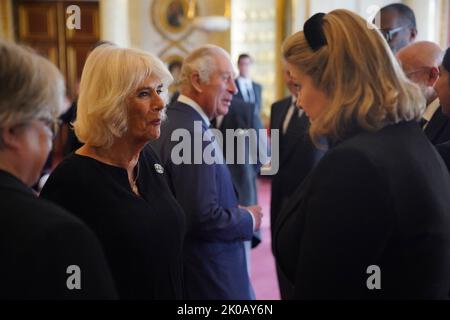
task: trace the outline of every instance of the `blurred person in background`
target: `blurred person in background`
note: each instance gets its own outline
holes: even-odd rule
[[[380,31],[394,54],[395,54],[401,49],[414,42],[417,36],[418,31],[417,30],[415,14],[411,8],[404,4],[400,3],[393,3],[381,8],[375,21],[376,22],[378,18],[380,22]]]

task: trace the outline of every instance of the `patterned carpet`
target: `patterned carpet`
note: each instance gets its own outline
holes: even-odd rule
[[[270,193],[271,183],[269,179],[258,179],[258,200],[263,209],[262,234],[263,239],[259,246],[252,250],[251,273],[252,282],[255,292],[257,300],[279,300],[280,298],[275,268],[274,260],[271,248],[270,223]]]

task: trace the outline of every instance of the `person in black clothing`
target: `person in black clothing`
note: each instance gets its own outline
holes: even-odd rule
[[[329,149],[303,183],[277,218],[274,237],[274,251],[278,265],[291,284],[288,299],[448,299],[450,290],[450,176],[442,160],[417,123],[425,107],[425,100],[418,87],[408,80],[378,30],[369,28],[365,19],[348,10],[334,10],[327,14],[319,13],[307,20],[302,31],[294,34],[285,40],[282,51],[292,78],[298,89],[298,103],[311,120],[310,135],[315,143],[322,137],[327,137]]]
[[[170,72],[174,80],[168,90],[169,90],[170,100],[168,104],[169,106],[175,103],[177,100],[180,94],[179,89],[179,79],[182,66],[182,61],[178,60],[175,60],[168,65],[169,72]]]
[[[450,116],[450,48],[447,48],[441,65],[439,68],[440,72],[440,76],[438,80],[435,85],[435,89],[438,95],[439,100],[441,104],[442,114],[448,119]],[[436,145],[436,148],[442,157],[448,169],[450,170],[450,141],[447,141]]]
[[[60,116],[60,120],[62,121],[62,125],[65,129],[67,135],[63,145],[63,149],[62,151],[64,157],[70,154],[78,149],[83,145],[76,136],[72,127],[72,123],[76,120],[77,100],[74,100],[69,108],[65,113]]]
[[[73,154],[62,161],[49,178],[40,195],[57,203],[74,213],[95,231],[104,249],[121,299],[182,299],[182,248],[185,227],[184,214],[167,185],[164,170],[155,154],[147,142],[159,138],[160,126],[164,113],[164,102],[161,96],[173,78],[159,59],[145,52],[134,49],[119,48],[109,43],[95,48],[87,59],[81,79],[76,120],[74,124],[75,134],[84,145]]]
[[[0,288],[0,299],[113,299],[117,297],[110,271],[99,243],[94,234],[86,225],[63,209],[43,199],[38,199],[31,187],[39,178],[43,166],[51,149],[57,126],[57,115],[62,103],[64,94],[64,83],[61,75],[57,68],[44,58],[20,46],[0,40],[0,120],[0,273],[2,277]]]
[[[276,102],[271,106],[270,127],[273,130],[279,130],[279,153],[280,163],[278,172],[272,176],[271,192],[270,215],[271,236],[273,237],[277,218],[285,204],[289,201],[290,198],[296,196],[295,192],[326,151],[315,147],[308,134],[310,123],[309,119],[301,108],[296,106],[297,94],[297,89],[285,67],[284,74],[284,79],[291,95]],[[289,283],[283,278],[283,274],[279,271],[277,266],[277,275],[281,298],[284,299],[288,297]]]
[[[450,119],[442,113],[442,109],[440,103],[437,93],[434,87],[440,76],[439,67],[441,65],[444,53],[438,44],[427,41],[420,41],[411,44],[401,49],[396,56],[408,78],[419,86],[426,100],[427,105],[421,119],[420,123],[425,134],[434,146],[450,140]]]

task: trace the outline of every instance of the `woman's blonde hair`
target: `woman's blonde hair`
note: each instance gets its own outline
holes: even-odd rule
[[[316,120],[311,123],[310,134],[315,143],[319,145],[319,139],[324,136],[335,142],[340,141],[359,131],[376,131],[390,124],[419,119],[425,107],[425,100],[418,87],[407,79],[385,40],[377,29],[361,17],[351,11],[340,9],[326,14],[323,19],[323,31],[327,44],[314,51],[310,48],[303,31],[295,33],[285,40],[282,48],[283,56],[288,63],[297,67],[299,71],[310,76],[318,89],[324,91],[329,99],[330,103]]]
[[[151,54],[138,49],[120,48],[112,44],[104,44],[94,49],[87,58],[81,77],[79,98],[77,104],[77,116],[74,124],[75,134],[81,142],[98,147],[107,147],[111,146],[115,138],[120,137],[127,131],[127,98],[131,96],[147,78],[152,77],[162,81],[164,92],[163,97],[167,102],[167,88],[173,79],[168,70],[160,60]]]

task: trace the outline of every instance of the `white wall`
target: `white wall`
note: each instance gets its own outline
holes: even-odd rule
[[[370,16],[368,8],[375,5],[380,8],[388,4],[396,2],[402,2],[411,7],[415,13],[417,22],[418,32],[418,40],[428,40],[440,43],[444,48],[447,44],[448,16],[448,10],[449,0],[405,0],[401,1],[389,0],[292,0],[295,13],[292,29],[296,31],[301,30],[306,19],[317,12],[328,12],[334,9],[345,8],[354,11],[367,18]]]
[[[433,41],[440,44],[444,49],[447,44],[448,20],[448,0],[405,0],[404,3],[411,7],[415,13],[418,32],[417,40],[426,40]]]
[[[394,1],[390,0],[292,0],[294,9],[296,13],[293,22],[292,30],[298,31],[302,29],[305,21],[315,13],[322,12],[326,13],[335,9],[347,9],[356,12],[362,16],[367,18],[371,15],[368,9],[372,6],[377,6],[380,8]]]

